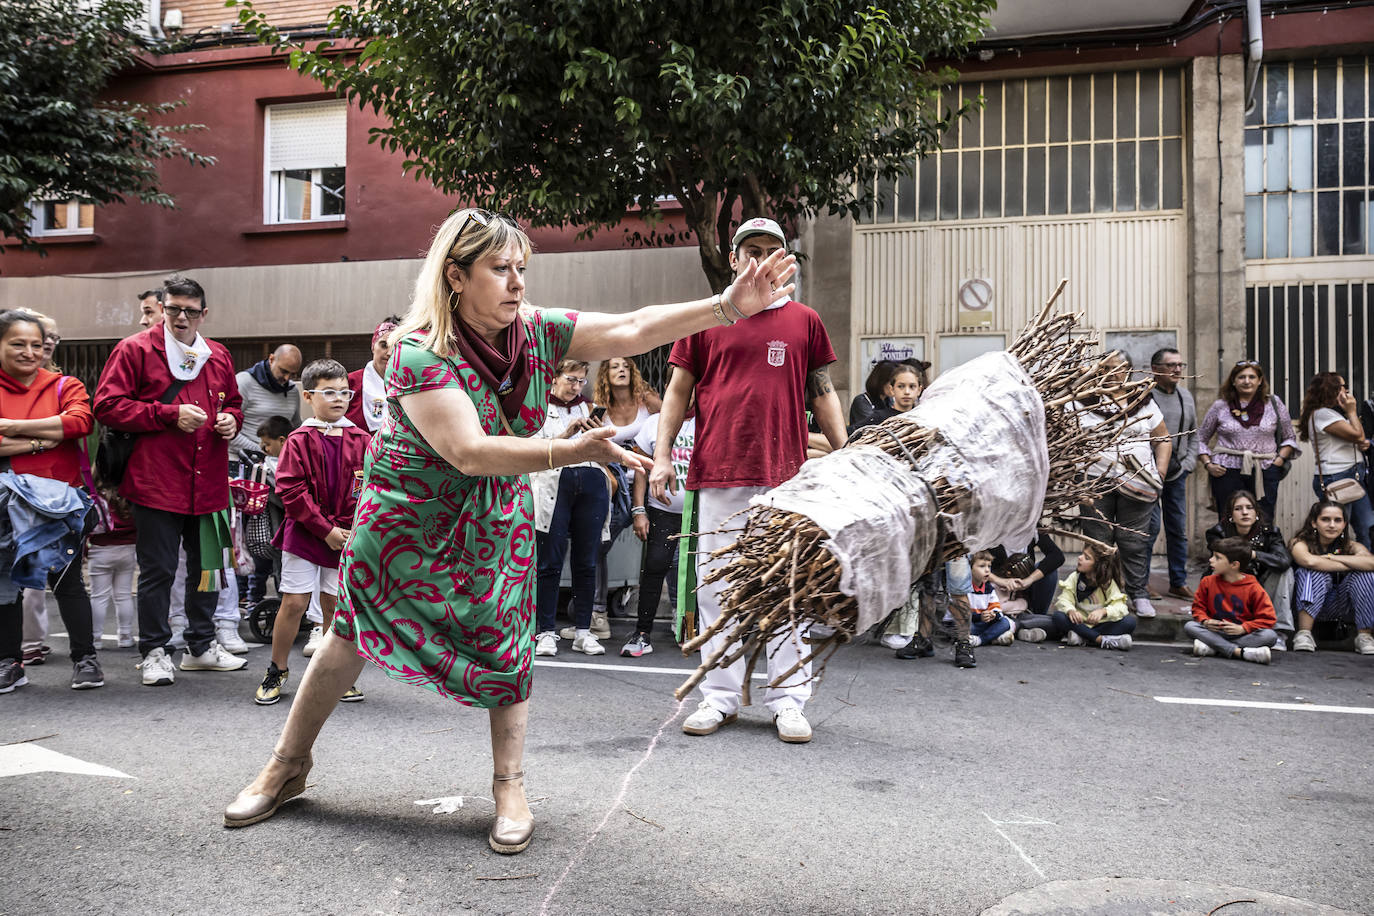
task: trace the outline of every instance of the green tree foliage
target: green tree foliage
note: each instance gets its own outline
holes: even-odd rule
[[[937,147],[941,131],[961,112],[939,111],[938,88],[953,78],[952,71],[930,69],[927,60],[958,52],[980,36],[994,0],[894,0],[879,7],[840,0],[777,0],[764,4],[693,0],[668,6],[636,0],[362,0],[332,10],[329,29],[339,40],[305,46],[277,33],[248,2],[239,19],[267,43],[291,49],[290,65],[389,119],[371,138],[407,157],[406,166],[463,200],[543,225],[574,225],[587,234],[619,223],[633,206],[661,228],[661,198],[678,200],[713,289],[728,283],[729,227],[739,207],[746,216],[768,214],[789,223],[820,212],[856,214],[871,204],[871,186],[857,176],[898,177],[921,155]],[[655,228],[642,242],[672,241]]]
[[[147,203],[171,207],[173,198],[158,190],[158,164],[161,159],[180,158],[201,165],[213,164],[213,158],[198,155],[183,147],[175,135],[196,125],[158,126],[149,120],[170,110],[177,104],[141,105],[106,99],[102,95],[113,75],[132,65],[141,45],[128,27],[144,14],[142,0],[0,0],[0,237],[15,238],[22,247],[39,248],[29,231],[29,203],[38,200],[79,198],[98,204],[123,201],[127,195]]]

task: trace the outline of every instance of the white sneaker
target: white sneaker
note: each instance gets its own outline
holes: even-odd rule
[[[1374,635],[1366,633],[1358,633],[1355,638],[1355,652],[1362,655],[1374,655]]]
[[[590,634],[578,637],[574,639],[572,647],[574,651],[583,653],[592,656],[601,655],[605,654],[605,649],[594,635]]]
[[[236,655],[247,654],[249,647],[242,639],[236,626],[228,625],[217,625],[216,630],[216,641],[228,652]]]
[[[789,707],[784,709],[773,718],[780,740],[787,743],[808,743],[812,737],[812,729],[800,708]]]
[[[880,644],[884,647],[888,649],[894,650],[902,648],[910,642],[910,637],[896,634],[888,634],[881,637]]]
[[[557,638],[553,632],[546,632],[538,635],[536,642],[535,656],[556,656],[558,652]]]
[[[323,627],[316,625],[311,630],[307,642],[303,650],[304,657],[311,657],[320,647],[324,639]]]
[[[682,727],[683,732],[690,735],[704,736],[714,733],[721,725],[736,722],[737,714],[726,715],[718,710],[707,701],[702,700],[695,711],[685,720]]]
[[[117,645],[118,648],[132,648],[135,644],[135,639],[130,635],[124,635],[122,634],[118,636]]]
[[[1102,636],[1101,648],[1122,651],[1130,651],[1133,642],[1132,637],[1128,634],[1108,636]]]
[[[1133,600],[1133,606],[1136,616],[1143,619],[1147,619],[1156,617],[1157,612],[1155,608],[1148,598],[1138,598]]]
[[[1064,643],[1069,646],[1080,646],[1084,645],[1084,639],[1074,631],[1069,631],[1064,638]]]
[[[970,646],[974,647],[978,647],[982,645],[982,641],[980,637],[975,635],[970,635],[968,638],[968,642]]]
[[[1200,640],[1194,639],[1192,646],[1192,655],[1199,658],[1212,656],[1216,655],[1215,650]]]
[[[1276,631],[1277,635],[1277,639],[1271,651],[1280,652],[1287,651],[1287,634],[1280,631]]]
[[[175,670],[171,659],[163,648],[158,648],[151,651],[143,660],[141,664],[142,682],[144,686],[169,686],[173,684],[175,679]]]
[[[247,659],[238,658],[225,651],[219,643],[213,641],[205,652],[200,655],[192,655],[189,651],[184,654],[180,663],[180,669],[184,671],[202,670],[225,671],[239,670],[246,665]]]
[[[590,629],[592,635],[598,639],[610,639],[611,633],[607,612],[603,611],[594,611],[591,616]]]
[[[1296,652],[1316,652],[1316,647],[1315,641],[1310,631],[1306,630],[1297,630],[1293,637],[1291,648]]]
[[[1242,656],[1243,660],[1265,665],[1271,664],[1271,653],[1269,647],[1242,648]]]
[[[1008,630],[994,640],[994,645],[1005,646],[1009,646],[1013,644],[1015,640],[1015,632],[1012,630]]]
[[[1037,643],[1042,642],[1046,639],[1048,634],[1045,629],[1036,627],[1017,630],[1016,638],[1022,641]]]

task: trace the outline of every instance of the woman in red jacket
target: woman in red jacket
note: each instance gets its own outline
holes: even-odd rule
[[[44,330],[34,317],[17,311],[0,312],[0,456],[14,473],[54,479],[75,487],[81,486],[83,457],[77,442],[93,428],[93,416],[85,386],[77,379],[44,369]],[[49,580],[69,635],[73,670],[72,689],[87,689],[103,686],[103,676],[93,643],[91,603],[81,575],[79,548],[66,568],[50,571]],[[21,660],[22,622],[22,597],[0,606],[0,694],[28,683]]]

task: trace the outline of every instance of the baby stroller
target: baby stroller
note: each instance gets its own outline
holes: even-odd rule
[[[244,545],[249,555],[256,560],[270,560],[272,564],[272,578],[279,584],[281,573],[281,551],[271,543],[285,519],[284,505],[274,490],[274,467],[269,467],[264,453],[246,448],[242,453],[249,466],[247,477],[230,481],[231,493],[234,503],[244,517]],[[248,621],[251,634],[261,642],[270,643],[280,602],[280,597],[265,597],[249,610]],[[302,617],[302,628],[311,626],[310,621]]]

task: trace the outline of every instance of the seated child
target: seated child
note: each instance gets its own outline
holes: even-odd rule
[[[969,596],[971,614],[970,631],[970,642],[974,647],[985,644],[1010,645],[1014,642],[1015,625],[1011,619],[1003,614],[991,576],[993,557],[990,551],[978,551],[971,556],[971,589]]]
[[[1247,539],[1232,536],[1212,543],[1210,562],[1213,574],[1203,577],[1194,596],[1192,611],[1194,619],[1184,625],[1184,633],[1193,639],[1193,655],[1199,657],[1218,655],[1263,664],[1271,663],[1271,648],[1277,640],[1275,611],[1270,598],[1254,576],[1242,571],[1251,558],[1252,549]]]
[[[948,599],[948,607],[954,638],[954,663],[957,668],[976,668],[976,661],[970,636],[971,614],[968,595],[972,588],[970,565],[966,556],[957,556],[945,563],[936,573],[922,577],[914,587],[908,606],[915,601],[918,605],[918,629],[906,645],[895,651],[896,658],[909,659],[934,656],[935,652],[931,637],[934,632],[936,620],[935,607],[937,593],[944,593]]]
[[[1132,643],[1130,634],[1136,629],[1137,619],[1127,608],[1120,557],[1116,550],[1088,541],[1077,559],[1076,570],[1061,583],[1052,616],[1056,627],[1067,631],[1063,642],[1071,646],[1090,644],[1105,649],[1130,650]]]

